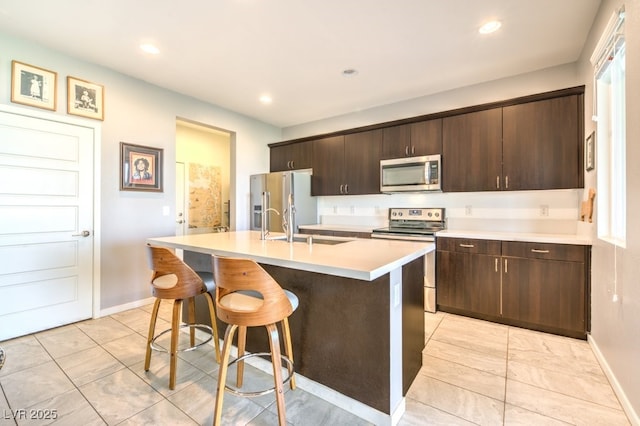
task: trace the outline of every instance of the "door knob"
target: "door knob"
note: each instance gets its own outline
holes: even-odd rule
[[[73,236],[77,236],[88,237],[90,235],[90,231],[86,230],[83,230],[82,232],[74,234],[71,235]]]

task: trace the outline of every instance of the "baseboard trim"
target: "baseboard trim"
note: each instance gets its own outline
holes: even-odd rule
[[[616,396],[617,396],[624,411],[632,425],[640,426],[640,416],[636,412],[627,397],[623,389],[609,365],[606,359],[600,350],[596,341],[590,333],[588,336],[588,341],[594,354],[610,383]]]
[[[155,301],[155,297],[150,297],[148,298],[139,300],[120,305],[115,306],[100,310],[98,318],[122,312],[128,310],[133,309],[150,304],[151,304]]]

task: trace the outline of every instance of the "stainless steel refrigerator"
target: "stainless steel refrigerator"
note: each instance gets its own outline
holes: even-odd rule
[[[262,212],[269,208],[274,209],[279,213],[268,210],[266,220],[268,232],[284,232],[282,222],[286,215],[289,194],[292,194],[293,213],[293,232],[298,234],[300,225],[317,224],[317,203],[316,198],[311,196],[311,169],[277,172],[253,175],[250,176],[250,200],[251,216],[250,221],[252,230],[261,230]],[[269,206],[262,206],[262,192],[268,192]]]

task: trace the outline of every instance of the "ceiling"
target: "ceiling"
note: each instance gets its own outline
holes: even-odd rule
[[[286,127],[577,61],[599,6],[600,0],[303,0],[32,0],[28,1],[0,0],[0,31],[39,43],[47,47],[169,89],[246,115],[279,127]],[[503,26],[498,32],[482,36],[477,29],[488,19],[499,19]],[[155,56],[141,52],[139,44],[153,42],[161,51]],[[264,105],[258,101],[263,93],[272,96],[272,104]],[[341,73],[346,69],[357,69],[357,75],[346,77]],[[33,64],[47,69],[47,63]]]

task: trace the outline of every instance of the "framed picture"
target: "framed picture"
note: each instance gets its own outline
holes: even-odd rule
[[[56,105],[57,73],[49,70],[26,64],[14,60],[12,61],[11,94],[11,102],[32,106],[55,111]]]
[[[587,137],[585,144],[585,165],[586,171],[592,171],[595,167],[595,145],[596,141],[595,136],[595,131],[591,131],[593,132]]]
[[[68,114],[76,115],[100,120],[104,120],[104,86],[69,76],[67,77],[68,101],[67,110]]]
[[[131,144],[121,142],[120,167],[120,190],[141,191],[149,191],[162,192],[163,188],[162,184],[163,180],[163,150],[161,149]]]

